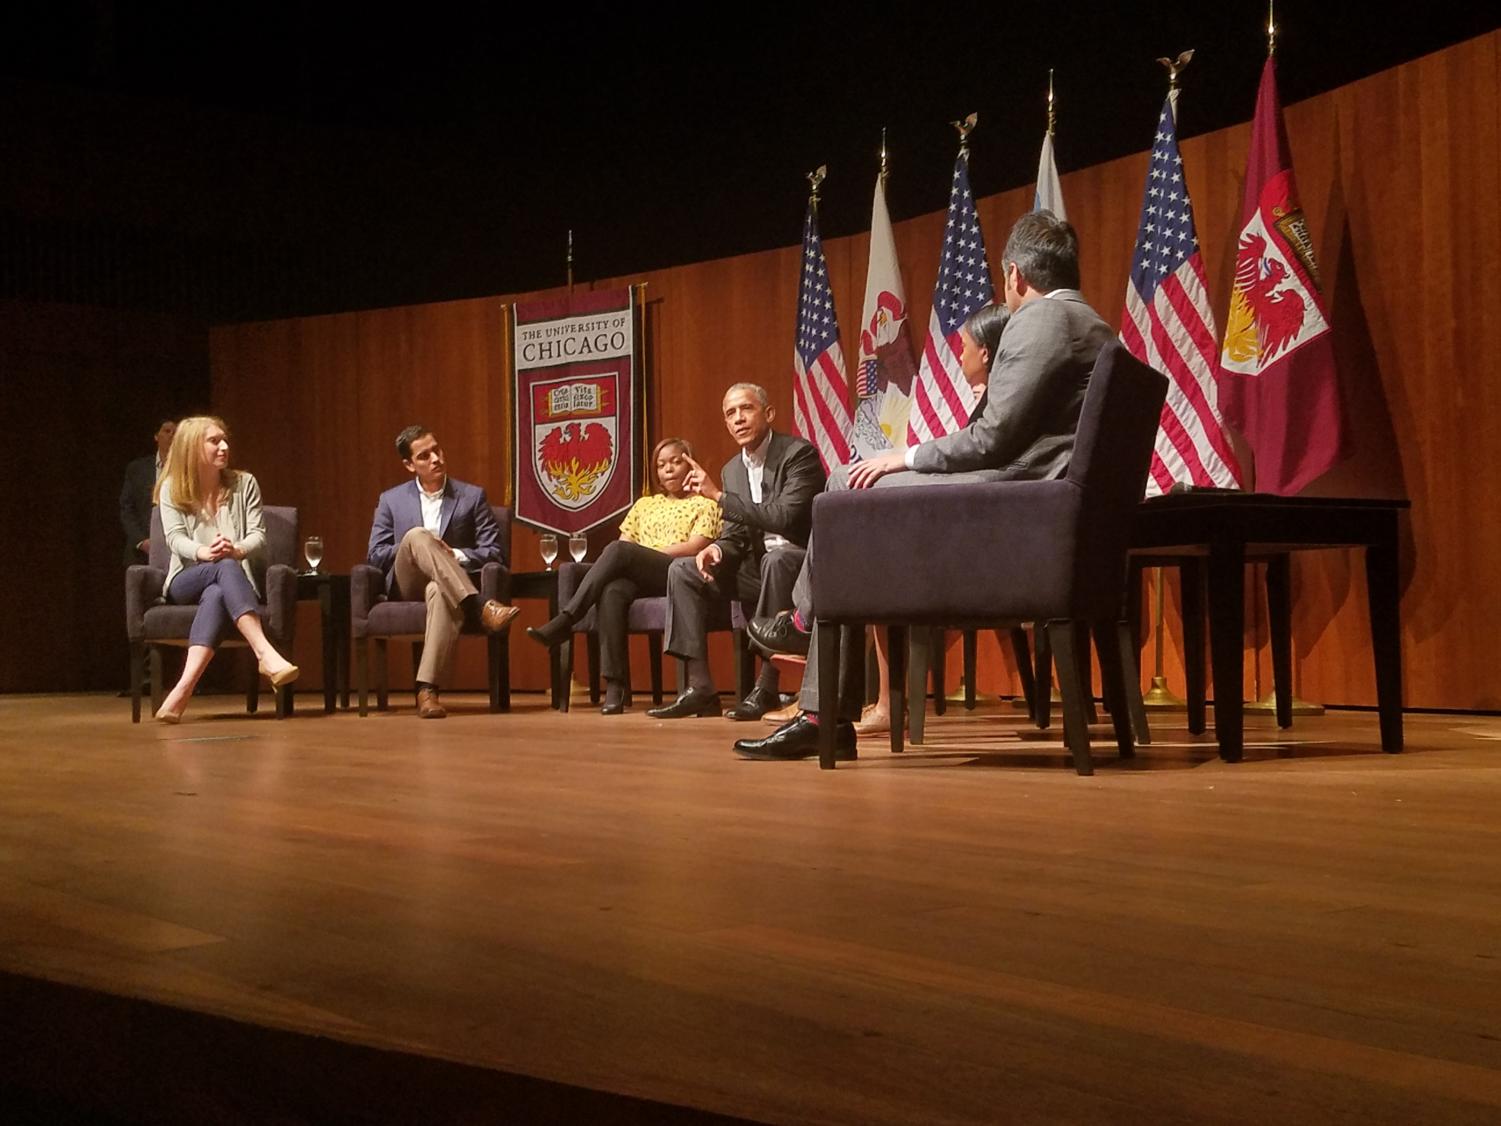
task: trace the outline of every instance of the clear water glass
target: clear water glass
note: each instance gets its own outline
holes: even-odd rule
[[[547,570],[551,570],[552,563],[558,557],[558,541],[556,535],[549,533],[545,533],[540,536],[539,543],[541,556],[544,560]]]
[[[313,573],[317,573],[321,562],[324,556],[324,545],[320,536],[311,536],[306,539],[304,546],[304,554],[310,569]]]
[[[588,543],[587,536],[582,533],[573,533],[568,540],[568,546],[572,559],[576,562],[582,562],[588,550]]]

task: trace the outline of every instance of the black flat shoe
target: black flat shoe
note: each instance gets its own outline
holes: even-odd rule
[[[746,626],[747,634],[755,647],[768,656],[785,655],[806,656],[809,652],[811,633],[797,629],[793,614],[789,610],[770,618],[755,618]]]
[[[758,760],[797,760],[816,757],[819,751],[820,726],[804,714],[785,724],[766,738],[755,740],[739,740],[733,745],[734,752],[742,758]],[[852,723],[837,720],[835,758],[840,761],[857,759],[856,737]]]
[[[682,718],[720,716],[720,701],[717,693],[690,688],[682,693],[672,704],[650,709],[646,713],[648,717],[656,719],[678,719]]]
[[[776,709],[781,706],[779,694],[756,686],[743,700],[724,712],[726,718],[737,721],[753,721],[759,719],[768,712]]]
[[[548,647],[556,647],[566,640],[571,632],[574,624],[571,618],[565,613],[560,613],[540,627],[528,627],[525,632],[532,639]]]

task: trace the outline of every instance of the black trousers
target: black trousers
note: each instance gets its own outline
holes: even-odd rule
[[[627,666],[627,622],[630,605],[637,598],[666,595],[668,569],[674,557],[635,543],[617,540],[607,545],[598,560],[589,570],[564,609],[574,621],[580,620],[591,608],[596,606],[602,675],[608,680],[624,680]]]

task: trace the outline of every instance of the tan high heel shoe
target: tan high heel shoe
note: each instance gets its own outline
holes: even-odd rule
[[[288,664],[274,674],[269,671],[264,661],[258,661],[258,672],[267,678],[273,688],[277,689],[295,681],[301,673],[297,665]]]
[[[154,713],[154,719],[159,722],[171,725],[175,725],[180,723],[182,718],[182,711],[172,712],[165,703]]]

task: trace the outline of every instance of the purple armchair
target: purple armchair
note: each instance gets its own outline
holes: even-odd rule
[[[652,698],[655,706],[663,703],[662,648],[668,600],[662,596],[636,598],[631,604],[627,622],[628,633],[648,636]],[[719,605],[709,621],[710,631],[729,630],[733,632],[737,683],[740,699],[750,692],[752,665],[744,633],[746,618],[739,602]],[[592,608],[574,625],[574,635],[586,635],[588,658],[588,685],[591,702],[599,701],[599,659],[596,609]],[[593,564],[568,562],[560,566],[558,581],[558,605],[566,605]],[[566,686],[571,683],[574,668],[573,641],[570,636],[555,652],[560,683]],[[561,697],[561,711],[569,711],[569,693],[565,690]],[[682,668],[679,664],[679,691],[683,686]],[[630,698],[630,681],[627,677],[627,703]]]
[[[351,629],[355,655],[359,716],[367,716],[370,675],[369,647],[373,641],[375,650],[375,684],[378,711],[388,707],[388,642],[395,641],[413,642],[415,667],[426,627],[426,602],[392,600],[387,597],[385,572],[364,562],[355,566],[351,573]],[[510,603],[512,513],[508,507],[490,506],[499,527],[498,537],[506,563],[485,563],[476,580],[480,602],[490,599]],[[490,712],[510,711],[510,685],[508,635],[484,633],[466,624],[463,634],[483,637],[487,646],[487,676]]]
[[[1127,573],[1127,546],[1132,517],[1143,493],[1168,382],[1113,341],[1103,349],[1091,376],[1068,474],[1062,480],[1004,482],[827,493],[815,500],[814,525],[819,547],[811,577],[819,627],[820,698],[835,701],[839,687],[840,627],[864,623],[886,624],[891,632],[892,750],[901,750],[905,640],[907,626],[1002,628],[1036,622],[1056,660],[1063,699],[1065,739],[1079,774],[1092,774],[1086,701],[1079,671],[1079,653],[1093,628],[1099,644],[1105,691],[1121,756],[1134,754],[1130,695],[1139,694],[1133,654],[1119,643]],[[834,768],[834,724],[825,724],[820,766]]]
[[[149,660],[152,711],[160,707],[163,697],[161,651],[165,647],[186,648],[197,605],[170,605],[161,597],[170,558],[161,527],[159,510],[153,509],[150,520],[149,563],[128,566],[125,577],[126,629],[130,645],[130,679],[132,695],[132,722],[139,722],[141,713],[141,687],[145,666]],[[290,655],[295,629],[298,516],[297,508],[265,506],[263,512],[266,532],[265,571],[261,578],[264,600],[258,608],[264,631],[279,651]],[[252,662],[246,697],[246,709],[253,714],[258,708],[259,677]],[[276,716],[283,719],[292,710],[292,685],[275,692]],[[220,647],[246,647],[237,634],[224,641]]]

